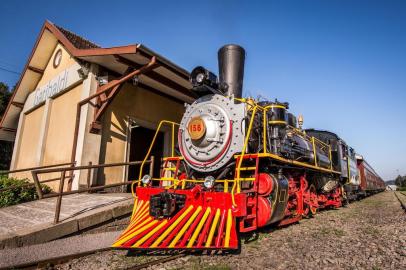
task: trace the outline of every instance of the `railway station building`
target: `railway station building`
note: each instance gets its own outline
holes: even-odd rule
[[[184,104],[193,102],[195,97],[190,90],[189,73],[169,60],[140,44],[103,48],[69,31],[46,20],[43,26],[26,64],[0,125],[0,140],[15,141],[10,170],[14,170],[74,162],[76,166],[92,164],[104,164],[142,160],[158,125],[162,118],[179,123],[184,111]],[[101,185],[136,179],[137,176],[127,166],[105,168],[98,171],[91,180],[93,185]],[[171,129],[164,127],[157,138],[157,142],[152,154],[158,159],[170,151],[171,137]],[[85,171],[75,171],[71,183],[73,191],[86,183]],[[12,173],[15,178],[32,178],[30,171]],[[54,190],[58,183],[48,183]]]

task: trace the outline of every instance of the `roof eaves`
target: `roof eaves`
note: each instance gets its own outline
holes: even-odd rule
[[[25,73],[28,68],[29,64],[30,63],[38,45],[41,38],[44,32],[47,28],[48,21],[46,21],[42,27],[38,35],[34,46],[20,76],[20,77],[15,87],[11,97],[1,120],[0,123],[0,128],[3,128],[3,123],[6,118],[7,113],[12,105],[12,103],[17,92],[20,86]]]
[[[146,54],[150,56],[150,57],[155,56],[157,57],[158,61],[159,62],[160,62],[171,69],[175,71],[182,77],[187,80],[189,80],[190,73],[184,69],[175,64],[169,60],[168,60],[159,54],[150,49],[142,44],[138,44],[137,47],[137,49]]]

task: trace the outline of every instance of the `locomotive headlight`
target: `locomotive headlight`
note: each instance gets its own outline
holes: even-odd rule
[[[205,78],[205,74],[203,73],[199,73],[196,77],[196,82],[200,84],[201,82],[202,84]]]
[[[214,186],[215,180],[216,179],[212,176],[207,176],[204,180],[204,184],[205,188],[210,189]]]
[[[147,174],[143,176],[141,180],[142,183],[146,185],[150,183],[151,181],[151,176]]]
[[[211,93],[211,90],[207,88],[207,87],[215,89],[219,88],[218,87],[218,83],[217,76],[213,73],[201,66],[197,66],[199,67],[194,68],[191,73],[189,79],[196,91],[201,91],[205,92],[210,91]],[[202,86],[208,86],[206,87],[201,87]]]

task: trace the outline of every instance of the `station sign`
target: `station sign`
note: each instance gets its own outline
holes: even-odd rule
[[[32,106],[30,107],[34,107],[50,98],[51,98],[62,92],[77,83],[82,79],[79,73],[81,66],[76,63],[75,64],[59,73],[59,74],[47,82],[42,86],[36,89],[33,93],[34,96]]]

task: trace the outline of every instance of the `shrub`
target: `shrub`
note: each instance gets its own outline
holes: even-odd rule
[[[13,142],[4,141],[0,140],[0,170],[8,170],[10,165],[13,149]]]
[[[24,186],[25,184],[30,183],[27,179],[17,179],[8,177],[3,175],[4,176],[0,176],[0,189],[6,188],[11,186],[15,186],[15,188],[6,190],[4,191],[0,191],[0,207],[4,207],[34,200],[38,198],[35,187],[34,185]],[[49,192],[52,190],[47,186],[41,183],[41,188],[44,194]]]

